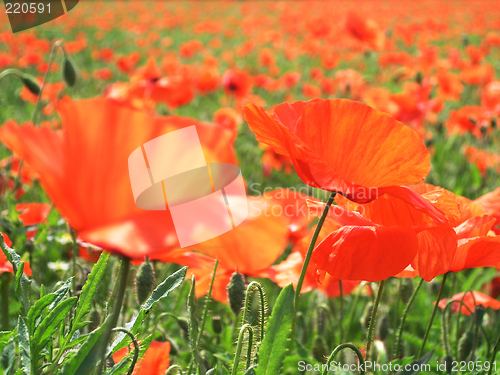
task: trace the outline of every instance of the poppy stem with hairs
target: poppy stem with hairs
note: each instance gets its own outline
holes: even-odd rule
[[[422,354],[424,350],[427,339],[435,316],[438,308],[438,304],[441,299],[441,298],[448,273],[444,273],[443,277],[437,299],[436,300],[430,320],[420,349],[418,354],[417,359],[421,358]]]
[[[10,331],[9,322],[9,290],[11,275],[10,273],[3,273],[1,275],[1,295],[0,299],[1,303],[2,329],[2,331]]]
[[[298,309],[298,305],[300,294],[301,289],[303,284],[307,269],[318,237],[324,222],[337,193],[338,192],[331,192],[331,194],[316,228],[307,252],[295,292],[295,296],[294,301],[295,311],[299,310]]]
[[[349,343],[345,343],[337,346],[330,355],[326,363],[326,367],[323,372],[323,375],[327,375],[330,364],[338,353],[344,349],[349,348],[354,351],[358,358],[360,363],[360,375],[362,375],[365,373],[364,369],[365,365],[364,367],[365,362],[362,355],[360,351],[355,345]]]
[[[396,348],[393,355],[393,359],[396,359],[399,355],[401,344],[401,340],[405,322],[409,310],[416,296],[424,281],[424,279],[421,279],[417,287],[413,292],[406,306],[402,316],[401,321],[399,328],[396,345]]]
[[[114,306],[111,315],[109,315],[107,319],[110,319],[109,325],[107,325],[105,332],[104,331],[103,336],[100,354],[98,358],[103,358],[106,352],[108,343],[109,343],[113,329],[116,327],[123,303],[125,292],[126,290],[128,277],[130,269],[130,258],[122,257],[119,273],[118,288],[116,297],[112,295],[112,302],[114,302]],[[104,364],[102,360],[99,368],[101,369]]]
[[[366,349],[365,362],[369,361],[370,359],[370,352],[371,346],[373,339],[373,333],[375,325],[376,316],[379,304],[382,296],[384,285],[385,280],[382,280],[379,285],[378,291],[376,299],[374,303],[369,325],[367,341]]]

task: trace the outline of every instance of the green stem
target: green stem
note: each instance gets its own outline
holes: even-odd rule
[[[109,320],[109,324],[106,329],[103,333],[99,358],[103,358],[99,366],[99,370],[98,374],[100,374],[105,361],[104,357],[106,352],[107,346],[110,340],[113,328],[116,327],[121,310],[126,290],[128,277],[130,269],[130,259],[122,257],[122,261],[119,272],[118,289],[117,294],[112,312],[106,320],[110,319]],[[106,321],[104,324],[108,324]]]
[[[9,290],[11,275],[10,273],[3,273],[1,279],[1,297],[0,302],[1,300],[2,330],[5,331],[10,331],[9,321],[10,323],[9,314]]]
[[[295,292],[295,296],[294,301],[295,311],[299,310],[298,309],[298,305],[300,294],[301,289],[303,284],[307,269],[318,237],[324,222],[337,193],[338,192],[332,192],[325,207],[314,233],[305,258]]]
[[[242,324],[247,324],[247,315],[250,308],[250,304],[252,292],[256,289],[259,293],[260,303],[260,314],[259,341],[263,340],[265,332],[264,333],[265,325],[265,315],[267,307],[266,299],[266,295],[261,284],[253,280],[247,287],[246,291],[245,298],[244,308],[242,316],[242,321],[241,319]]]
[[[326,366],[323,371],[323,375],[327,375],[330,365],[330,364],[338,353],[342,350],[346,348],[349,348],[353,350],[356,354],[360,362],[360,375],[362,375],[365,373],[364,369],[365,361],[360,351],[355,345],[348,343],[343,343],[345,344],[338,345],[333,351],[330,355],[326,363]]]
[[[71,236],[72,240],[72,248],[73,252],[72,257],[72,262],[73,276],[74,276],[72,280],[72,289],[74,296],[76,293],[76,270],[77,266],[78,248],[77,240],[75,231],[71,228],[68,225],[69,232]]]
[[[214,283],[216,277],[216,273],[219,261],[217,258],[214,268],[212,278],[210,285],[210,286],[206,300],[199,332],[198,335],[196,342],[196,347],[199,348],[203,334],[206,320],[208,313],[208,308],[211,298],[212,291]]]
[[[492,365],[495,365],[495,370],[496,368],[496,363],[494,362],[495,360],[496,355],[500,347],[500,335],[499,335],[495,344],[490,360],[490,368],[488,372],[488,375],[491,375],[494,366]]]
[[[461,299],[460,302],[457,315],[456,324],[456,350],[455,352],[457,359],[459,350],[458,345],[459,341],[460,327],[460,320],[461,310],[463,306],[468,308],[471,313],[472,314],[471,310],[465,305],[464,304],[464,299],[467,293],[470,293],[472,297],[474,302],[474,306],[476,306],[476,302],[475,297],[472,291],[472,290],[469,289],[463,294]]]
[[[241,328],[239,333],[237,347],[236,351],[232,370],[231,375],[236,375],[238,368],[239,360],[243,346],[243,340],[245,331],[248,331],[249,340],[248,344],[247,361],[247,369],[250,365],[252,345],[253,343],[253,332],[252,328],[250,324],[244,324]]]
[[[365,361],[369,361],[370,359],[370,351],[373,338],[373,333],[375,325],[376,316],[378,308],[382,295],[385,280],[382,280],[379,285],[377,296],[375,302],[373,306],[368,333]]]
[[[43,82],[36,102],[34,111],[32,115],[32,122],[36,127],[36,117],[38,113],[42,96],[44,88],[45,88],[51,69],[51,67],[55,53],[57,47],[61,46],[66,57],[66,52],[62,44],[62,41],[56,41],[53,46],[51,53],[47,70],[45,74]]]
[[[339,280],[339,296],[340,300],[339,317],[339,342],[342,342],[342,339],[344,335],[343,332],[343,289],[342,280]]]
[[[0,73],[0,80],[10,75],[14,75],[18,77],[18,78],[22,78],[23,77],[23,73],[20,71],[16,69],[7,69]]]
[[[132,342],[134,346],[134,356],[131,364],[127,373],[127,375],[132,375],[133,372],[138,359],[139,353],[139,346],[137,340],[136,340],[134,335],[128,330],[124,328],[118,327],[119,328],[114,328],[113,331],[119,331],[123,332],[129,336],[132,340]]]
[[[428,338],[429,333],[432,327],[432,324],[436,314],[438,308],[438,304],[441,298],[444,288],[445,283],[447,278],[448,273],[444,273],[440,288],[432,313],[430,320],[425,333],[423,341],[418,354],[417,359],[421,358],[423,351],[424,351],[426,342]]]
[[[403,278],[399,278],[398,283],[398,291],[395,305],[393,318],[392,323],[393,328],[394,326],[393,333],[391,336],[391,344],[390,349],[392,353],[394,352],[394,348],[396,336],[396,332],[397,332],[395,328],[397,326],[397,322],[399,314],[399,308],[401,300],[402,279]]]
[[[361,293],[363,288],[366,284],[366,282],[362,282],[360,285],[350,310],[349,317],[349,322],[346,330],[344,333],[344,337],[342,341],[347,341],[348,334],[354,320],[355,310],[356,307]]]
[[[402,316],[400,325],[398,333],[396,345],[396,349],[393,355],[393,359],[396,359],[399,355],[402,335],[406,318],[410,308],[419,290],[423,284],[424,280],[422,279],[421,279],[417,287],[413,292],[406,306]]]

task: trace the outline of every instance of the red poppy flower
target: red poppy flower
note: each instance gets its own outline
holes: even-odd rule
[[[230,130],[191,119],[176,116],[158,117],[130,109],[110,100],[99,98],[88,100],[77,101],[65,100],[60,103],[59,110],[62,120],[63,130],[54,132],[44,127],[36,128],[29,124],[18,126],[12,122],[3,125],[0,131],[0,140],[16,153],[38,173],[40,181],[47,194],[61,214],[78,233],[82,239],[105,249],[138,259],[156,252],[179,246],[169,211],[147,211],[137,208],[129,181],[128,160],[130,153],[146,142],[171,131],[195,125],[207,162],[224,162],[237,164],[232,143],[234,135]]]
[[[18,216],[22,223],[26,226],[31,226],[39,224],[45,221],[52,207],[48,204],[42,203],[21,203],[16,205],[15,209],[19,212]],[[32,239],[36,235],[37,229],[26,231],[27,238]]]
[[[152,341],[149,346],[144,355],[139,361],[134,368],[133,375],[157,375],[164,374],[170,365],[169,357],[171,346],[170,342],[166,341],[167,342]],[[130,351],[135,349],[132,347],[130,348],[124,348],[113,354],[113,359],[115,363],[119,363],[122,359],[126,357]]]
[[[295,169],[300,178],[308,185],[330,191],[338,191],[354,202],[368,202],[385,193],[395,195],[427,205],[420,196],[409,189],[400,188],[399,185],[415,183],[423,180],[430,168],[428,151],[413,130],[388,115],[363,104],[343,99],[327,100],[318,99],[307,102],[284,103],[276,107],[272,116],[266,113],[264,109],[251,104],[244,106],[245,118],[258,140],[271,146],[277,152],[291,157]],[[436,217],[444,217],[428,204],[429,210],[434,211]]]
[[[460,312],[465,315],[470,315],[469,308],[474,314],[475,306],[491,307],[496,310],[500,309],[500,301],[497,300],[481,292],[477,291],[472,291],[472,294],[469,292],[455,294],[451,299],[442,299],[438,304],[440,308],[444,309],[450,300],[457,301],[457,302],[452,304],[451,308],[454,313],[459,312],[460,303],[463,297],[463,304],[468,307],[461,306]]]
[[[238,98],[242,98],[250,94],[252,90],[252,77],[246,72],[241,70],[229,69],[223,74],[222,79],[222,85],[223,89],[226,94],[233,95]]]
[[[384,47],[385,37],[384,31],[378,28],[376,24],[373,20],[368,20],[363,18],[359,15],[353,12],[349,12],[347,16],[346,22],[345,26],[347,31],[355,38],[362,42],[366,43],[370,47],[376,50],[380,50]]]

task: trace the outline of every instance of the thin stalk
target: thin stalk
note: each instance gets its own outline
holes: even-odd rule
[[[474,306],[476,306],[476,302],[475,297],[472,291],[473,290],[468,289],[462,296],[459,307],[456,322],[456,349],[455,353],[457,358],[458,358],[458,353],[459,349],[458,348],[460,329],[460,318],[462,307],[464,306],[468,308],[464,303],[464,299],[468,292],[469,293],[470,293],[472,297],[474,302]],[[472,314],[471,310],[469,309],[470,313]]]
[[[265,332],[264,333],[265,327],[265,315],[267,306],[265,293],[261,284],[253,280],[247,287],[245,296],[245,300],[243,313],[241,322],[246,325],[248,312],[250,308],[250,300],[251,294],[255,287],[259,293],[260,301],[260,314],[259,341],[263,340]]]
[[[12,277],[10,273],[3,273],[1,276],[1,304],[2,326],[2,331],[10,331],[9,322],[10,322],[9,315],[9,289],[11,277]]]
[[[402,279],[403,278],[399,278],[398,281],[398,291],[395,306],[394,312],[393,316],[392,327],[397,327],[397,322],[399,314],[399,308],[401,300]],[[396,329],[394,328],[393,331],[391,338],[391,349],[390,347],[391,352],[394,352],[394,347],[396,336]]]
[[[349,313],[349,322],[346,330],[344,333],[344,337],[342,341],[347,341],[347,337],[353,322],[355,313],[355,309],[357,305],[359,298],[363,288],[366,284],[366,282],[362,282],[357,292]]]
[[[343,343],[345,344],[338,345],[333,351],[330,355],[326,363],[326,366],[323,371],[323,375],[327,375],[330,365],[330,364],[338,353],[342,350],[346,348],[349,348],[353,350],[356,354],[360,362],[360,375],[362,375],[365,373],[364,369],[365,361],[363,358],[362,354],[358,348],[354,345],[349,343]]]
[[[340,300],[339,317],[339,342],[342,342],[343,334],[343,289],[342,280],[339,280],[339,296]]]
[[[444,288],[445,283],[447,278],[448,273],[444,273],[443,277],[436,301],[434,305],[434,306],[431,317],[422,342],[417,358],[421,358],[423,352],[425,348],[426,341],[427,341],[430,330],[431,330],[433,321],[437,312],[438,306],[438,304],[441,298]]]
[[[122,257],[122,262],[120,266],[119,275],[117,294],[112,312],[111,313],[106,320],[110,319],[109,320],[109,325],[103,333],[102,339],[101,346],[100,358],[103,358],[99,366],[99,375],[100,373],[105,361],[104,357],[106,352],[107,346],[110,340],[113,328],[116,327],[123,303],[124,298],[127,285],[127,282],[130,269],[130,259]]]
[[[241,328],[239,333],[237,347],[236,351],[232,370],[231,375],[236,375],[238,368],[239,360],[243,346],[243,342],[244,336],[245,331],[248,331],[248,335],[249,339],[247,353],[247,369],[250,365],[252,348],[253,340],[253,332],[252,328],[250,324],[244,324]]]
[[[495,360],[496,355],[500,347],[500,335],[499,335],[496,341],[490,360],[490,368],[488,372],[488,375],[491,375],[493,370],[494,364],[495,366],[495,371],[496,369],[496,363],[494,362]]]
[[[373,306],[368,333],[365,361],[369,361],[370,359],[370,351],[373,338],[373,333],[375,325],[376,316],[378,308],[382,295],[385,280],[382,280],[379,285],[377,296],[375,302]]]
[[[399,355],[400,348],[401,344],[401,340],[405,322],[407,315],[412,304],[419,290],[423,284],[424,279],[421,279],[417,287],[413,292],[407,305],[406,306],[402,316],[400,325],[398,333],[396,345],[396,349],[393,355],[393,359],[396,359]]]
[[[217,258],[214,268],[212,278],[210,285],[210,286],[206,300],[199,331],[198,336],[196,340],[196,347],[198,347],[199,348],[203,334],[206,320],[208,313],[208,307],[210,302],[217,269],[219,261]]]
[[[38,96],[34,111],[32,115],[32,122],[36,127],[36,119],[39,109],[43,91],[47,82],[51,69],[51,67],[55,53],[57,47],[62,46],[62,41],[58,41],[54,43],[51,53],[49,61],[47,70],[45,74],[43,82],[41,86],[39,95]],[[63,47],[63,51],[66,55],[66,52]]]
[[[119,328],[114,328],[113,331],[118,331],[123,332],[129,336],[132,340],[132,342],[134,346],[134,356],[131,364],[127,373],[127,375],[132,375],[133,372],[138,359],[139,353],[139,346],[137,341],[134,335],[128,330],[124,328],[118,327]]]
[[[312,256],[312,253],[318,237],[324,222],[337,193],[332,191],[330,196],[320,219],[314,233],[305,258],[295,292],[294,304],[295,306],[295,312],[298,308],[298,303],[300,295],[301,290],[309,263]]]

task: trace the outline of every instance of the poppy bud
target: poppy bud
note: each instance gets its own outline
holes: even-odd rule
[[[371,302],[369,302],[365,307],[360,321],[362,326],[368,329],[370,324],[372,312],[373,310],[373,303]]]
[[[29,91],[35,95],[39,95],[41,90],[40,86],[35,80],[35,78],[28,74],[23,74],[21,78],[22,81],[24,85]]]
[[[323,363],[329,354],[325,343],[324,342],[323,338],[319,336],[316,336],[314,340],[312,348],[312,352],[313,356],[318,362],[322,362]]]
[[[417,84],[421,85],[423,80],[423,76],[421,72],[418,72],[416,75],[415,79],[416,83],[419,83]]]
[[[186,333],[190,332],[189,331],[189,325],[187,320],[183,318],[179,318],[178,320],[177,318],[177,323],[180,329]]]
[[[459,341],[459,360],[461,361],[466,360],[469,356],[473,348],[474,342],[474,335],[473,331],[470,330],[465,332],[462,336]]]
[[[155,281],[155,277],[153,268],[151,264],[147,261],[142,263],[137,272],[135,281],[136,297],[137,302],[141,305],[146,301],[153,289]]]
[[[408,278],[404,278],[400,281],[402,281],[400,291],[400,297],[402,301],[405,305],[408,304],[409,301],[414,290],[413,280]]]
[[[90,314],[89,321],[90,321],[89,326],[90,330],[92,331],[98,328],[101,320],[101,317],[98,311],[96,310],[92,310]]]
[[[447,374],[451,374],[451,370],[453,365],[453,358],[451,355],[447,355],[443,358],[442,363],[446,364],[445,365],[445,370]]]
[[[71,87],[75,85],[77,77],[77,75],[75,67],[71,60],[67,57],[64,59],[62,75],[63,73],[63,78],[67,85]]]
[[[221,316],[214,316],[212,319],[212,327],[214,331],[216,334],[220,334],[222,331],[222,321],[220,317]]]
[[[494,130],[497,126],[497,123],[495,118],[492,118],[491,121],[491,126]]]
[[[478,327],[482,325],[483,319],[484,316],[486,312],[486,308],[484,306],[480,305],[479,305],[475,307],[474,315],[475,319],[475,323]]]
[[[377,330],[378,336],[381,341],[385,341],[389,336],[390,330],[390,321],[388,317],[384,316],[379,320]]]
[[[228,285],[228,297],[230,306],[235,315],[238,316],[244,305],[246,290],[246,286],[245,281],[242,275],[235,271],[231,277],[231,279]]]

